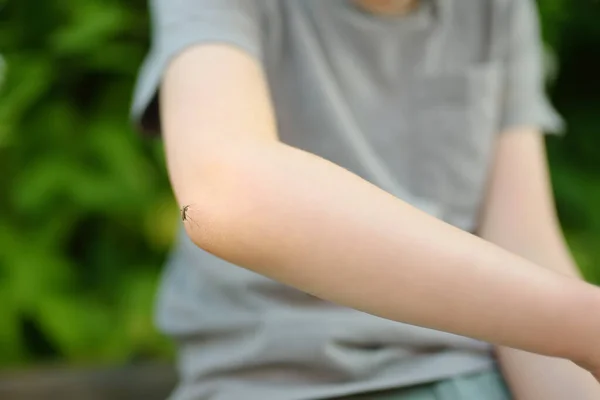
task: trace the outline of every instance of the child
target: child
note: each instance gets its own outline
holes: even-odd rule
[[[580,281],[557,224],[551,197],[541,132],[558,131],[561,122],[545,98],[537,17],[533,0],[153,0],[154,43],[139,77],[132,113],[143,131],[162,133],[174,192],[185,213],[185,227],[169,263],[160,295],[158,324],[179,343],[180,383],[173,400],[310,400],[356,396],[362,399],[509,399],[506,383],[517,400],[600,399],[600,387],[590,374],[568,361],[522,352],[512,348],[573,360],[593,371],[600,363],[600,321],[589,311],[600,308],[600,290]],[[491,350],[496,350],[503,376],[499,373]]]

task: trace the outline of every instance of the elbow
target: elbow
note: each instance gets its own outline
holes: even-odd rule
[[[256,219],[255,212],[259,206],[264,195],[260,188],[265,179],[264,163],[257,161],[260,152],[252,151],[236,151],[229,149],[221,151],[212,151],[210,156],[200,157],[188,163],[185,170],[175,171],[171,170],[171,178],[175,194],[181,209],[181,216],[188,236],[195,245],[224,259],[230,259],[245,225]]]

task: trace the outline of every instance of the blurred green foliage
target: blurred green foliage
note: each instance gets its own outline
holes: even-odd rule
[[[568,241],[582,271],[587,279],[596,284],[600,284],[600,203],[600,80],[597,75],[600,70],[600,26],[598,22],[600,15],[600,1],[577,2],[558,0],[539,0],[544,36],[557,57],[560,69],[557,77],[551,86],[551,94],[556,106],[566,120],[568,129],[565,138],[548,138],[548,147],[558,210]]]
[[[104,363],[125,362],[142,358],[162,358],[171,355],[169,344],[153,329],[151,311],[159,272],[174,235],[178,211],[168,185],[160,142],[133,135],[127,115],[134,78],[148,45],[148,23],[145,0],[93,0],[17,1],[0,0],[0,181],[0,365],[14,365],[55,359],[72,363]],[[589,57],[600,45],[597,2],[541,1],[545,38],[560,62],[560,72],[552,87],[553,97],[570,126],[568,137],[548,139],[560,216],[576,256],[589,280],[600,283],[600,134],[600,109],[599,60]]]
[[[169,354],[169,347],[153,327],[151,311],[159,270],[173,237],[178,215],[168,184],[159,141],[142,140],[132,133],[128,120],[128,110],[134,77],[148,45],[148,26],[145,1],[71,0],[44,2],[26,0],[0,3],[0,47],[5,72],[0,102],[0,364],[13,364],[45,359],[83,363],[122,362],[143,357],[163,357]]]

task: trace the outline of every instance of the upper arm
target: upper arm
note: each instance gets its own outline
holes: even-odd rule
[[[558,227],[550,181],[543,137],[538,130],[531,128],[516,128],[501,135],[498,141],[495,160],[490,176],[490,183],[479,232],[484,238],[497,242],[503,242],[505,237],[509,236],[524,244],[530,239],[537,239],[557,232]]]
[[[225,152],[242,149],[259,141],[276,141],[275,123],[267,89],[260,66],[257,61],[244,52],[227,45],[199,45],[184,52],[171,63],[166,72],[162,85],[160,97],[163,139],[165,143],[168,170],[175,193],[180,195],[203,183],[198,175],[216,158],[223,157]]]
[[[174,59],[167,68],[161,87],[160,96],[160,113],[162,120],[162,133],[167,144],[175,143],[179,138],[201,142],[238,137],[275,138],[275,124],[267,86],[259,62],[249,55],[230,45],[198,45],[188,49]]]
[[[543,68],[542,45],[536,7],[534,0],[512,0],[507,15],[507,45],[503,60],[504,79],[502,83],[503,95],[500,113],[501,117],[494,160],[489,177],[488,191],[481,218],[479,233],[485,238],[504,247],[510,247],[512,251],[526,253],[534,242],[561,246],[560,228],[557,221],[550,181],[544,143],[543,133],[560,131],[562,121],[551,105],[546,95]]]
[[[254,1],[244,0],[151,0],[151,12],[153,19],[152,47],[140,72],[131,113],[143,131],[160,131],[165,143],[169,173],[176,192],[193,181],[189,179],[208,156],[215,156],[218,149],[246,140],[276,139],[276,129],[266,81],[262,69],[262,44],[261,13]]]
[[[276,128],[267,88],[261,67],[255,59],[242,51],[227,45],[198,45],[187,50],[173,60],[167,69],[161,88],[160,101],[160,113],[162,121],[162,132],[167,155],[167,163],[172,183],[176,192],[184,185],[200,183],[187,178],[194,176],[202,166],[224,149],[230,151],[234,147],[245,146],[249,141],[268,140],[276,140]]]
[[[165,72],[174,59],[194,46],[220,44],[235,47],[260,62],[263,57],[263,14],[265,14],[256,1],[248,0],[149,0],[150,12],[152,19],[152,34],[151,47],[140,70],[135,88],[131,113],[136,125],[143,131],[155,133],[160,131],[160,116],[158,110],[158,90]]]
[[[502,230],[511,235],[531,229],[537,229],[547,232],[555,229],[556,221],[542,133],[557,131],[561,126],[561,119],[551,105],[546,93],[543,63],[543,48],[535,0],[513,0],[507,3],[504,27],[505,49],[502,56],[504,76],[500,106],[500,122],[494,163],[489,176],[489,188],[480,227],[484,235],[490,235],[492,231]],[[523,225],[526,221],[534,224],[525,229]]]

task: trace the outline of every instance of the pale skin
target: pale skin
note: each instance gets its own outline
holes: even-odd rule
[[[160,102],[168,169],[175,194],[181,205],[195,204],[187,211],[198,225],[186,224],[189,235],[196,245],[226,260],[325,299],[386,318],[464,335],[515,349],[498,348],[503,369],[517,400],[600,399],[600,387],[590,374],[566,360],[572,360],[593,372],[600,370],[600,320],[592,312],[600,308],[600,290],[574,277],[576,271],[560,233],[552,205],[540,134],[526,127],[500,135],[497,156],[479,237],[461,231],[414,208],[347,171],[319,157],[288,146],[278,141],[273,111],[262,70],[256,61],[238,49],[224,45],[201,45],[187,49],[170,63],[162,85]]]
[[[565,275],[579,278],[579,272],[568,250],[557,219],[550,186],[544,146],[541,135],[534,129],[521,128],[501,133],[497,148],[495,165],[490,180],[491,184],[484,210],[479,234],[485,239],[538,264]],[[497,351],[503,372],[516,400],[555,399],[591,399],[600,398],[600,385],[582,369],[565,360],[537,355],[499,346]]]
[[[408,13],[418,5],[419,0],[354,0],[354,3],[359,7],[364,9],[370,13],[378,15],[391,16],[401,16]]]

